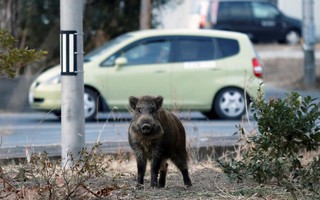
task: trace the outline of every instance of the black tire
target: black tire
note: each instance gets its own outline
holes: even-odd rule
[[[294,30],[289,30],[285,35],[284,39],[282,40],[287,44],[291,45],[295,45],[299,44],[300,40],[300,35],[298,31]]]
[[[209,120],[218,119],[218,117],[213,108],[211,111],[207,112],[202,112],[202,114],[206,116]]]
[[[245,114],[246,110],[246,102],[249,103],[249,99],[248,97],[244,95],[244,91],[240,89],[236,88],[226,88],[222,90],[216,95],[213,105],[214,111],[214,113],[221,119],[232,120],[241,119],[241,117]],[[247,102],[246,100],[245,98],[247,98]]]
[[[88,88],[85,88],[84,93],[84,116],[86,121],[91,121],[96,119],[98,111],[98,107],[97,94],[96,92]]]
[[[61,118],[61,111],[59,110],[53,110],[52,112],[56,117]]]

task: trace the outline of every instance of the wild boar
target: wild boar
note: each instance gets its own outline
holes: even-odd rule
[[[188,157],[186,149],[186,139],[185,130],[180,120],[172,113],[162,108],[163,100],[162,96],[155,97],[149,96],[143,96],[139,98],[131,96],[129,99],[130,112],[132,113],[132,118],[128,132],[129,143],[135,154],[137,162],[137,185],[140,186],[144,184],[144,177],[146,169],[147,161],[151,161],[151,187],[165,187],[166,182],[167,168],[168,167],[167,160],[170,159],[182,173],[183,179],[185,186],[192,186],[191,180],[189,176],[188,167]],[[159,183],[158,180],[158,175],[160,172]]]

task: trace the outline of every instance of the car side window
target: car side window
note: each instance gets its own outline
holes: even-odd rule
[[[214,58],[214,52],[212,40],[211,38],[204,38],[206,37],[200,38],[193,37],[191,38],[182,38],[175,41],[175,46],[174,44],[175,49],[173,55],[173,60],[176,62],[181,62],[198,61],[213,60]]]
[[[139,44],[123,52],[123,56],[127,57],[128,65],[147,64],[167,63],[169,59],[170,47],[170,42],[166,40],[158,40],[156,41],[151,41],[144,43]]]
[[[229,20],[248,19],[252,18],[252,14],[250,6],[248,3],[240,2],[222,2],[219,4],[219,8],[218,21]]]
[[[189,37],[191,38],[186,37],[186,38],[177,39],[174,44],[173,61],[176,62],[185,62],[202,61],[215,60],[228,57],[235,55],[239,53],[240,49],[238,41],[234,39],[224,38],[220,38],[198,37]]]
[[[117,58],[120,57],[121,53],[119,52],[118,52],[114,54],[109,57],[104,61],[101,63],[101,66],[106,67],[110,67],[114,66],[114,63]]]
[[[152,64],[167,63],[169,60],[170,50],[171,46],[169,40],[154,40],[150,41],[144,41],[124,49],[114,54],[104,61],[102,65],[105,66],[113,66],[116,59],[121,56],[125,57],[127,59],[127,63],[126,66],[135,65],[148,64]]]
[[[263,3],[254,2],[253,4],[252,2],[253,13],[255,17],[255,18],[264,19],[275,19],[278,15],[279,17],[279,11],[273,6],[269,4]]]

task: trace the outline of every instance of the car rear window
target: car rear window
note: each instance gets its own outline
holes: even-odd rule
[[[216,40],[217,46],[215,56],[216,59],[219,59],[229,57],[238,54],[240,49],[238,41],[234,39],[218,38],[214,39]]]
[[[194,37],[186,38],[180,38],[175,41],[173,57],[173,62],[186,62],[201,61],[214,60],[223,58],[235,55],[239,52],[239,45],[237,40],[231,39],[221,38],[199,37],[198,38]]]

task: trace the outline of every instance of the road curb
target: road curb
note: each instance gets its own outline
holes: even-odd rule
[[[208,156],[214,157],[218,157],[222,155],[226,150],[230,149],[234,149],[235,146],[237,146],[238,137],[234,136],[230,136],[226,137],[208,137],[194,138],[187,143],[187,145],[190,151],[196,152],[198,159],[208,158]],[[29,152],[29,154],[38,154],[46,152],[48,157],[52,158],[61,159],[61,145],[47,145],[45,146],[24,146],[10,147],[0,148],[0,163],[8,163],[12,161],[17,161],[26,160],[26,152]],[[130,147],[128,142],[103,142],[99,148],[102,153],[113,155],[118,155],[134,153],[133,152]],[[96,143],[87,143],[85,147],[89,152]]]
[[[25,159],[26,157],[26,151],[27,151],[31,154],[39,154],[45,152],[47,153],[49,157],[60,157],[61,155],[61,146],[59,145],[48,145],[46,146],[24,146],[10,147],[0,148],[0,160],[21,159]],[[127,152],[131,151],[131,150],[128,143],[127,145],[127,142],[106,142],[101,145],[100,149],[102,152],[110,154],[114,154],[122,152]],[[86,147],[89,151],[96,144],[94,143],[87,143],[85,149]]]

